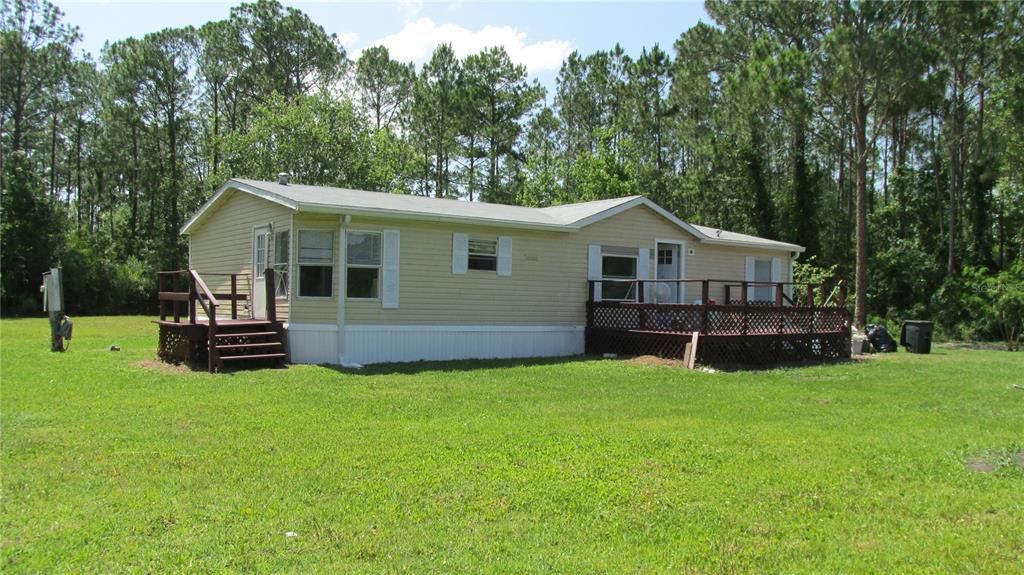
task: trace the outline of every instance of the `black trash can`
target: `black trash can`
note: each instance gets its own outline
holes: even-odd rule
[[[909,353],[930,354],[932,335],[934,326],[933,322],[916,320],[907,320],[902,325],[900,337],[900,345],[904,347]]]

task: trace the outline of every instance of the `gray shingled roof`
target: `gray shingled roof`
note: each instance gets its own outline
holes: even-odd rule
[[[298,211],[317,213],[340,213],[481,224],[571,232],[636,205],[646,205],[703,242],[802,252],[804,248],[792,244],[685,223],[653,202],[641,196],[635,196],[540,208],[433,198],[401,194],[390,194],[341,188],[243,179],[232,179],[225,183],[218,191],[181,229],[186,234],[201,221],[206,213],[232,190],[249,193]]]
[[[638,196],[546,208],[534,208],[519,206],[426,197],[403,194],[390,194],[332,187],[295,184],[282,185],[276,182],[237,179],[233,181],[260,189],[288,201],[293,209],[308,211],[317,207],[362,209],[409,214],[467,218],[502,223],[514,223],[535,224],[543,226],[567,226],[603,211],[631,201]]]
[[[755,244],[767,247],[771,247],[786,251],[803,251],[804,247],[797,245],[788,243],[735,232],[728,231],[695,224],[690,224],[710,240],[706,243],[713,243],[717,239],[723,242],[745,244]]]

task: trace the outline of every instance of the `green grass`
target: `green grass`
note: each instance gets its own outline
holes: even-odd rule
[[[761,372],[703,373],[610,360],[450,363],[347,372],[312,366],[214,375],[142,365],[155,354],[155,328],[144,318],[81,318],[67,354],[49,353],[45,320],[6,320],[0,323],[2,373],[2,557],[2,573],[43,572],[409,572],[587,572],[1019,572],[1024,564],[1024,474],[1015,462],[1024,444],[1024,390],[1024,353],[938,349],[926,357],[900,353],[858,363]],[[966,468],[970,461],[988,462],[983,472]]]

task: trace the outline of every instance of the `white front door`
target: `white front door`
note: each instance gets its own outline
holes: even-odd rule
[[[674,280],[681,279],[680,274],[680,248],[679,244],[658,243],[656,247],[657,257],[656,280]],[[660,294],[653,294],[655,299],[662,303],[678,303],[682,301],[681,294],[681,282],[670,281],[660,282],[664,287],[658,286],[656,290],[667,292],[665,299],[657,296]]]
[[[253,277],[251,299],[251,311],[253,319],[266,319],[267,302],[266,297],[265,274],[268,262],[268,247],[270,232],[269,226],[255,227],[253,232],[252,267]]]

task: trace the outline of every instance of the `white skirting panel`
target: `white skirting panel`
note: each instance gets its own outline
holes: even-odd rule
[[[365,364],[427,360],[439,360],[566,356],[582,354],[584,350],[584,326],[408,326],[361,325],[344,327],[344,364]]]
[[[318,364],[322,363],[335,364],[339,363],[338,358],[337,326],[326,324],[286,324],[290,363],[305,363]]]

